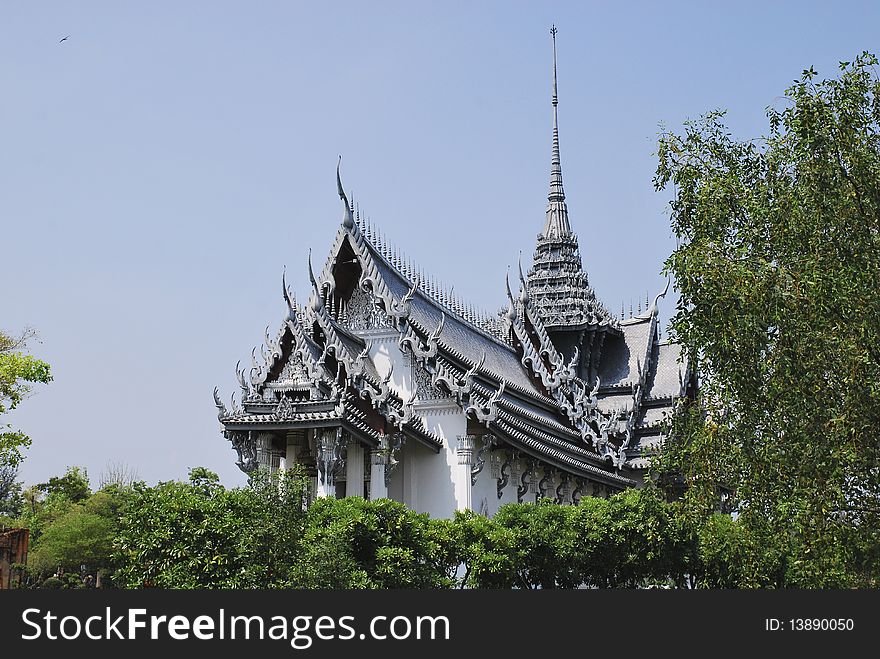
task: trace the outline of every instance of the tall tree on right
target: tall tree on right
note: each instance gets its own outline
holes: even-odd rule
[[[685,125],[681,134],[663,133],[659,143],[656,189],[672,189],[671,224],[679,244],[664,266],[675,279],[680,296],[670,330],[699,365],[701,397],[678,415],[657,470],[662,482],[683,484],[687,509],[702,516],[720,508],[733,510],[757,552],[751,566],[740,566],[747,583],[795,587],[876,586],[880,577],[880,217],[880,88],[876,57],[865,52],[852,62],[841,62],[838,77],[819,81],[813,68],[804,71],[775,106],[768,109],[769,136],[755,140],[735,141],[723,123],[723,112],[714,112]]]

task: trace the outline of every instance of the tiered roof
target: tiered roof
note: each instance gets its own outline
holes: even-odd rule
[[[528,275],[529,293],[547,329],[577,329],[600,326],[615,326],[616,321],[597,299],[593,290],[589,285],[587,274],[583,271],[577,236],[571,231],[563,184],[559,141],[556,50],[555,27],[550,30],[553,37],[553,92],[552,96],[553,122],[550,187],[544,229],[538,236],[531,269]]]
[[[501,317],[477,311],[420,271],[354,210],[345,193],[337,170],[338,193],[343,203],[343,220],[322,271],[316,277],[308,260],[312,291],[307,305],[299,306],[283,283],[288,313],[275,339],[268,335],[259,363],[254,349],[250,373],[237,369],[243,405],[228,409],[214,396],[225,431],[341,426],[369,446],[379,446],[384,434],[401,433],[439,452],[443,440],[429,431],[414,405],[432,396],[454,401],[468,417],[471,429],[480,427],[528,459],[539,460],[577,478],[602,482],[614,490],[636,484],[630,469],[642,469],[661,438],[662,419],[692,384],[692,374],[677,345],[659,342],[657,305],[665,290],[643,314],[618,321],[597,300],[583,273],[575,235],[570,228],[562,181],[558,139],[554,29],[553,155],[547,217],[527,279],[520,270],[517,296],[507,283],[508,307]],[[393,338],[432,392],[396,391],[391,372],[381,375],[373,360],[372,340]],[[554,343],[558,331],[584,330],[572,354]]]

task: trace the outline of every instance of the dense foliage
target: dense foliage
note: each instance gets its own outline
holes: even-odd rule
[[[88,585],[112,585],[113,560],[111,555],[114,538],[119,526],[119,519],[129,493],[114,486],[105,487],[96,492],[91,492],[87,472],[72,466],[63,476],[51,478],[49,482],[29,488],[21,494],[21,506],[16,517],[0,518],[0,525],[29,528],[30,538],[26,582],[32,586],[69,587]]]
[[[291,571],[295,568],[304,524],[303,481],[290,471],[274,476],[258,474],[247,488],[225,489],[215,474],[203,468],[191,469],[189,483],[164,482],[150,488],[140,483],[135,485],[119,520],[120,528],[114,539],[114,558],[118,566],[114,579],[121,587],[202,588],[262,588],[283,587],[291,584]]]
[[[369,501],[357,497],[318,499],[305,508],[306,482],[296,471],[272,476],[258,472],[247,487],[226,489],[214,473],[202,468],[191,469],[189,482],[164,482],[154,486],[109,484],[82,497],[82,485],[89,486],[84,471],[71,467],[63,477],[50,480],[56,487],[32,487],[24,493],[25,511],[16,523],[31,528],[32,545],[25,584],[31,587],[210,588],[453,588],[700,587],[727,588],[776,586],[790,556],[764,544],[764,539],[741,521],[719,513],[699,520],[680,502],[668,502],[659,488],[632,489],[606,499],[584,497],[577,506],[559,506],[551,500],[502,506],[492,519],[470,511],[457,513],[453,519],[433,519],[388,499]]]
[[[635,587],[647,585],[689,585],[701,567],[696,560],[698,534],[682,527],[675,504],[665,503],[656,490],[632,490],[608,499],[584,498],[578,506],[560,506],[547,499],[535,504],[507,504],[491,519],[470,512],[457,514],[453,520],[433,519],[387,499],[368,501],[357,497],[317,499],[305,512],[302,506],[302,487],[294,477],[283,484],[261,475],[249,488],[226,490],[216,484],[164,483],[152,488],[137,487],[122,518],[116,543],[119,565],[115,581],[125,587],[155,586],[177,588],[211,587],[376,588],[510,588]]]
[[[707,584],[733,580],[738,584],[792,587],[844,587],[877,584],[880,577],[880,448],[875,431],[880,423],[880,152],[880,88],[875,57],[865,53],[851,63],[841,63],[839,78],[819,81],[811,68],[790,88],[780,108],[769,108],[769,136],[760,140],[736,141],[727,130],[718,111],[686,125],[683,135],[665,134],[660,141],[656,187],[673,189],[672,226],[680,244],[666,264],[681,294],[671,330],[699,366],[701,397],[695,405],[682,411],[658,472],[664,484],[682,484],[687,511],[700,521],[719,508],[738,512],[737,523],[713,518],[701,547],[716,560]]]

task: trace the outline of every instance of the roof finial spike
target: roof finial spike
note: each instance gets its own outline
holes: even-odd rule
[[[293,321],[296,321],[296,299],[289,289],[286,280],[286,264],[283,269],[282,278],[283,295],[288,307],[288,318]]]
[[[651,307],[647,310],[651,313],[649,314],[655,316],[658,314],[658,302],[661,297],[665,298],[669,288],[670,284],[670,279],[667,279],[665,287],[663,291],[656,296]]]
[[[341,156],[340,154],[337,166],[337,181],[338,193],[344,204],[344,211],[343,226],[347,229],[351,229],[355,227],[350,205],[348,199],[345,194],[341,181],[340,169],[341,163]]]
[[[323,305],[323,296],[324,298],[323,290],[319,288],[313,270],[311,259],[311,249],[309,249],[308,262],[308,269],[310,281],[313,287],[312,302],[311,306],[313,311],[319,312]]]
[[[513,323],[517,317],[517,313],[515,301],[509,285],[509,265],[505,277],[505,281],[506,291],[509,302],[509,307],[506,314],[509,322]]]
[[[518,261],[519,276],[521,285],[520,296],[520,300],[524,305],[529,303],[529,299],[528,288],[525,277],[523,273],[522,264],[522,253],[520,250]]]

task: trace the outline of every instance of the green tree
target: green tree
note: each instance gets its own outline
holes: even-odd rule
[[[579,586],[583,579],[578,570],[576,550],[578,544],[577,527],[572,523],[575,507],[558,505],[549,499],[542,499],[536,503],[513,503],[502,506],[495,515],[494,522],[508,531],[510,535],[510,549],[515,572],[515,585],[520,588],[569,588]]]
[[[4,464],[0,466],[0,525],[4,524],[4,520],[9,521],[13,518],[18,517],[23,511],[25,502],[22,492],[22,484],[17,480],[18,474],[18,467],[10,464]]]
[[[37,487],[49,496],[62,497],[72,503],[78,503],[84,501],[91,495],[91,491],[87,471],[81,467],[68,467],[64,475],[60,477],[51,477],[48,482],[39,484]]]
[[[299,472],[287,471],[271,476],[262,472],[254,476],[247,488],[227,489],[220,485],[216,475],[202,468],[192,469],[190,483],[164,482],[152,487],[136,484],[122,512],[114,544],[113,558],[117,566],[114,579],[119,586],[129,588],[153,587],[172,588],[265,588],[290,586],[304,531],[304,482]]]
[[[16,337],[0,332],[0,415],[15,409],[31,390],[32,383],[49,383],[52,378],[48,364],[24,352],[29,341],[35,338],[35,331],[28,329]],[[22,451],[30,445],[30,438],[19,430],[13,430],[10,424],[1,424],[0,429],[0,466],[10,465],[16,468],[23,458]]]
[[[14,525],[29,527],[31,540],[28,558],[28,579],[31,585],[39,587],[82,587],[84,576],[88,575],[94,585],[108,585],[108,579],[113,567],[111,550],[121,512],[132,489],[111,484],[92,494],[85,470],[77,467],[68,467],[63,476],[50,478],[47,483],[29,488],[24,492],[21,516],[13,521]]]
[[[665,263],[681,294],[671,330],[700,368],[701,399],[680,414],[657,473],[665,484],[681,479],[689,511],[704,520],[716,509],[736,510],[751,545],[772,547],[783,558],[781,575],[772,576],[760,561],[742,567],[739,580],[746,584],[803,587],[834,587],[878,584],[876,547],[880,544],[880,451],[875,432],[880,420],[880,181],[880,90],[875,57],[865,53],[851,63],[842,62],[838,77],[820,81],[810,68],[790,87],[780,107],[768,109],[769,135],[759,140],[733,140],[717,111],[685,125],[684,133],[661,136],[656,187],[674,190],[670,219],[680,245]]]
[[[342,499],[319,498],[309,509],[299,566],[298,586],[313,588],[446,588],[454,585],[453,575],[459,561],[451,541],[450,530],[444,520],[430,520],[427,515],[413,512],[400,503],[385,499],[368,501],[356,496]]]
[[[34,573],[47,574],[58,568],[64,571],[78,573],[82,568],[94,577],[98,571],[109,567],[111,563],[111,550],[116,524],[116,519],[92,511],[88,505],[75,505],[45,529],[31,551],[29,557],[29,566]]]
[[[517,557],[514,551],[515,534],[491,518],[468,511],[458,511],[453,521],[450,540],[464,569],[458,579],[460,587],[491,589],[499,589],[512,588],[517,582]]]
[[[664,586],[685,586],[689,575],[698,568],[697,539],[692,526],[679,514],[677,505],[666,503],[651,487],[643,489],[631,489],[612,496],[607,502],[607,506],[598,506],[595,499],[582,500],[583,507],[593,522],[586,524],[579,536],[586,539],[593,555],[580,547],[578,553],[582,561],[589,556],[591,569],[584,569],[585,582],[603,586],[623,587]]]

